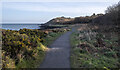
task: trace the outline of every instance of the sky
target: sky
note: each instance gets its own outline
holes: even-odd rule
[[[18,2],[14,0],[10,0],[12,1],[10,2],[6,0],[3,1],[5,2],[2,2],[2,22],[5,23],[25,23],[23,22],[28,23],[44,23],[48,21],[53,18],[58,17],[64,16],[67,17],[73,17],[71,18],[75,17],[84,16],[89,16],[93,14],[93,13],[100,14],[98,13],[103,13],[103,15],[107,7],[112,5],[118,2],[117,0],[105,1],[102,0],[98,1],[92,0],[94,1],[86,1],[88,0],[82,1],[73,1],[75,2],[70,1],[66,0],[68,1],[59,1],[61,2],[56,1],[52,1],[50,2],[45,0],[45,1],[46,2],[42,1],[35,2],[35,0],[25,1],[26,0]]]

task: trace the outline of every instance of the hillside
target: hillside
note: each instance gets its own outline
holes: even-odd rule
[[[64,16],[51,19],[51,20],[46,23],[45,24],[45,25],[49,25],[62,24],[69,24],[82,23],[87,23],[92,22],[93,19],[104,15],[102,14],[96,14],[96,16],[94,12],[93,15],[89,16],[81,17],[69,18],[71,17],[64,17]]]
[[[64,24],[73,22],[75,19],[73,18],[59,17],[55,18],[54,18],[49,21],[46,23],[45,22],[46,25],[53,24]]]

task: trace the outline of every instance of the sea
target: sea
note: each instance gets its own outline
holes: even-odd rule
[[[39,28],[40,24],[2,24],[2,29],[4,29],[9,30],[7,29],[12,30],[19,30],[24,28],[29,29],[40,29],[40,26]]]

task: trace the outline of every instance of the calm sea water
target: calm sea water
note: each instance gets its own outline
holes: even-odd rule
[[[19,30],[24,28],[29,29],[40,29],[39,24],[2,24],[2,29],[17,30]]]

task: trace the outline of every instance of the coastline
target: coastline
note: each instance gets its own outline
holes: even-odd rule
[[[9,30],[17,30],[18,32],[18,30],[26,28],[27,29],[40,29],[39,24],[2,24],[2,29]]]

